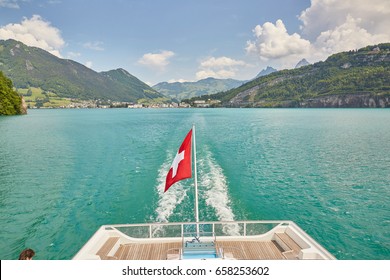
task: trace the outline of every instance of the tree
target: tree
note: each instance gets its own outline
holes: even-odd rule
[[[12,81],[8,78],[0,71],[0,115],[12,115],[21,114],[22,112],[22,100],[21,98],[16,91],[13,90],[13,86]]]

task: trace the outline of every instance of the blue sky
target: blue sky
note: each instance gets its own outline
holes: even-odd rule
[[[0,39],[16,39],[28,45],[40,47],[62,58],[73,59],[97,71],[105,71],[122,67],[143,81],[152,85],[164,81],[194,81],[211,76],[217,78],[251,79],[268,65],[278,69],[293,68],[300,59],[305,58],[311,62],[322,60],[332,53],[361,47],[367,45],[390,41],[390,1],[386,0],[240,0],[112,0],[0,0]]]

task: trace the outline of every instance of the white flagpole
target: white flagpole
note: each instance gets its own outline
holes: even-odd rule
[[[197,224],[196,225],[196,232],[198,238],[199,236],[199,219],[198,200],[198,193],[197,174],[197,170],[196,151],[196,147],[195,126],[194,123],[192,128],[193,138],[193,147],[194,165],[194,176],[195,194],[195,219]]]

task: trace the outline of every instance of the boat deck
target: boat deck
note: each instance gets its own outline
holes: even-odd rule
[[[175,254],[177,257],[183,244],[179,242],[172,242],[168,243],[147,243],[141,244],[135,243],[123,244],[119,246],[115,253],[110,256],[101,252],[110,247],[109,243],[103,245],[99,255],[101,259],[112,260],[158,260],[175,259]],[[216,243],[217,252],[221,247],[225,258],[229,258],[249,260],[279,260],[286,259],[280,247],[279,247],[272,241],[265,241],[261,242],[255,241],[220,241]],[[112,239],[106,242],[112,243]]]
[[[75,256],[73,259],[116,260],[167,260],[190,259],[209,259],[213,258],[225,259],[262,260],[305,259],[336,259],[329,252],[308,235],[292,221],[225,221],[221,222],[208,222],[194,223],[190,222],[180,223],[160,223],[138,224],[107,225],[101,226],[98,230]],[[228,230],[231,224],[239,232],[227,235],[224,230]],[[199,227],[200,231],[194,232]]]

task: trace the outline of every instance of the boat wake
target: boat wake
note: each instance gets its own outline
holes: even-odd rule
[[[231,207],[231,202],[229,198],[227,181],[222,168],[213,157],[210,151],[206,150],[205,155],[198,161],[199,173],[199,189],[208,206],[211,206],[215,211],[217,216],[220,221],[234,221],[234,214]],[[238,224],[226,224],[223,228],[223,233],[230,235],[239,235],[239,228]]]
[[[173,213],[175,209],[184,199],[186,197],[188,188],[184,188],[183,184],[180,182],[175,183],[175,186],[169,189],[169,195],[164,194],[165,183],[166,175],[171,165],[174,156],[168,154],[167,159],[160,167],[158,176],[157,181],[156,189],[159,197],[158,205],[155,211],[158,216],[154,219],[158,222],[168,222],[170,217]]]
[[[205,154],[198,162],[198,185],[200,198],[205,200],[207,206],[213,208],[219,221],[234,221],[234,215],[231,206],[231,202],[229,198],[227,181],[222,169],[213,157],[210,151],[206,150]],[[153,220],[164,223],[169,221],[177,206],[182,203],[187,196],[187,193],[189,189],[194,187],[192,182],[189,186],[189,184],[185,184],[180,181],[169,189],[169,196],[164,192],[166,175],[171,165],[173,158],[172,154],[168,154],[166,160],[160,167],[156,185],[156,189],[159,198],[157,207],[155,211],[156,215]],[[225,224],[222,229],[225,234],[230,235],[239,235],[240,229],[238,224]],[[154,236],[160,235],[162,228],[158,227],[152,232]]]

